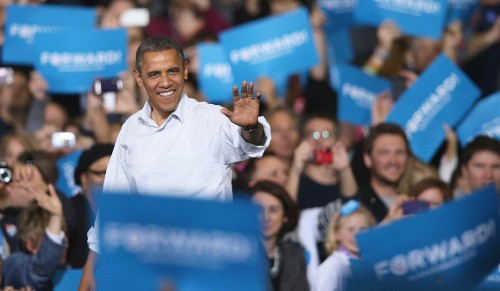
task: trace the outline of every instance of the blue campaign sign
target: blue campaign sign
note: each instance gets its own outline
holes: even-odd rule
[[[35,53],[34,42],[37,35],[57,32],[70,29],[90,29],[94,27],[96,22],[96,13],[95,9],[74,7],[58,5],[17,5],[13,4],[7,6],[5,29],[4,28],[5,36],[4,48],[2,54],[2,59],[3,63],[29,65],[33,65],[36,57]]]
[[[493,138],[500,140],[500,115],[499,111],[500,105],[500,91],[478,101],[473,108],[461,122],[457,129],[457,134],[462,146],[464,146],[472,140],[476,135],[487,135]]]
[[[266,284],[267,263],[260,238],[260,231],[258,217],[258,208],[247,199],[226,203],[214,201],[186,199],[114,193],[98,195],[99,207],[99,233],[101,253],[96,274],[97,285],[103,290],[242,290],[265,290]]]
[[[49,85],[49,91],[53,93],[80,93],[88,91],[94,78],[98,77],[107,78],[116,77],[127,69],[126,57],[127,55],[127,37],[125,29],[114,29],[108,30],[90,29],[92,30],[70,31],[65,31],[48,34],[39,34],[35,40],[35,46],[37,50],[36,57],[35,67],[45,78]]]
[[[204,43],[197,46],[199,58],[199,72],[198,74],[200,89],[205,95],[207,102],[219,104],[233,103],[232,91],[233,81],[233,77],[231,69],[231,65],[228,60],[223,47],[217,43]]]
[[[500,290],[500,263],[481,283],[478,287],[473,290],[477,291],[491,291]]]
[[[233,28],[220,33],[219,38],[231,64],[235,83],[240,85],[243,80],[255,80],[262,75],[272,78],[276,75],[288,75],[306,70],[318,64],[319,60],[314,40],[307,10],[301,7],[293,11],[275,16],[271,16],[242,25]]]
[[[54,285],[54,291],[59,291],[78,290],[79,284],[82,277],[83,271],[82,269],[69,269],[65,270],[59,271],[53,279]]]
[[[327,58],[330,65],[345,63],[351,61],[354,57],[352,42],[349,28],[340,28],[325,35],[326,42],[326,46]]]
[[[446,23],[448,23],[458,20],[462,22],[466,26],[468,25],[472,16],[474,12],[479,6],[479,1],[475,0],[448,0],[448,7],[447,18]]]
[[[444,123],[454,127],[471,107],[480,95],[480,91],[466,75],[442,53],[420,76],[414,84],[401,95],[387,118],[388,122],[396,123],[403,127],[408,137],[413,153],[424,162],[429,162],[436,151],[444,140],[445,134],[443,127]]]
[[[354,10],[357,5],[358,0],[318,0],[318,6],[325,14],[327,19],[324,28],[329,32],[336,31],[334,30],[348,28],[354,25]]]
[[[74,173],[76,167],[77,167],[79,158],[82,153],[82,150],[77,150],[58,159],[56,163],[59,175],[55,185],[57,189],[63,192],[67,197],[71,197],[77,194],[81,191],[81,187],[75,184]]]
[[[379,26],[385,20],[393,20],[401,29],[404,34],[431,38],[436,40],[440,38],[444,27],[448,4],[448,0],[362,0],[356,8],[354,13],[356,21],[370,25]]]
[[[494,185],[490,185],[466,197],[449,202],[438,208],[401,219],[389,224],[373,228],[356,236],[361,255],[361,260],[352,265],[353,277],[357,287],[355,290],[471,290],[476,286],[500,263],[500,223],[497,193]]]
[[[383,91],[390,89],[391,85],[390,82],[382,78],[367,74],[360,69],[350,65],[344,64],[339,66],[339,71],[340,87],[339,94],[338,119],[347,122],[360,125],[369,125],[371,121],[371,112],[373,103],[378,95]]]

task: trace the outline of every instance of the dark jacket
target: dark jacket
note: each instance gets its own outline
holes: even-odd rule
[[[295,243],[286,241],[282,241],[279,245],[280,249],[280,261],[279,284],[279,290],[273,290],[276,291],[294,291],[309,290],[306,271],[306,266],[303,248]]]

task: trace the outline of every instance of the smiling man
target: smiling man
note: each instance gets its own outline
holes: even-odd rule
[[[406,170],[410,151],[407,138],[403,129],[399,125],[388,123],[383,123],[371,128],[367,137],[365,138],[363,148],[363,159],[366,166],[370,171],[370,179],[368,183],[364,185],[360,185],[360,189],[358,196],[360,200],[372,213],[379,222],[383,220],[388,213],[388,209],[392,204],[397,196],[397,187],[400,180]]]
[[[185,58],[182,47],[176,42],[166,37],[156,36],[147,39],[141,44],[136,53],[136,66],[134,73],[138,85],[146,90],[149,99],[140,111],[131,116],[123,125],[116,142],[104,179],[104,191],[113,192],[137,193],[143,195],[178,196],[189,198],[215,199],[224,201],[232,199],[231,164],[253,157],[261,157],[271,138],[270,128],[265,118],[258,116],[260,92],[254,97],[254,84],[243,82],[240,95],[237,87],[233,86],[234,111],[218,106],[197,101],[187,96],[184,91],[184,83],[188,77],[188,62]],[[97,230],[93,227],[88,234],[89,247],[92,251],[86,264],[79,290],[93,290],[93,268],[94,252],[98,252]]]

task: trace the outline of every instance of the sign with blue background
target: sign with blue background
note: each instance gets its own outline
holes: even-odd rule
[[[125,29],[117,29],[105,30],[91,29],[93,30],[69,31],[64,31],[56,33],[38,35],[35,41],[35,46],[37,51],[35,64],[36,70],[42,74],[49,84],[49,91],[53,93],[80,93],[88,91],[94,79],[98,77],[103,78],[109,78],[116,77],[127,69],[126,56],[127,58],[127,37]]]
[[[35,39],[37,35],[53,33],[71,29],[91,29],[95,27],[96,19],[96,13],[95,9],[81,8],[58,5],[17,5],[13,4],[7,6],[5,29],[4,28],[5,39],[1,62],[10,64],[33,65],[36,58]]]
[[[493,138],[500,140],[500,91],[484,98],[477,102],[473,108],[461,122],[457,129],[457,134],[462,146],[464,146],[472,140],[476,135],[487,135]]]
[[[449,202],[436,209],[424,212],[360,233],[356,236],[362,259],[352,264],[354,290],[471,290],[476,286],[499,264],[500,254],[500,223],[497,193],[493,184],[466,197]]]
[[[339,66],[340,89],[339,92],[338,119],[347,122],[360,125],[369,125],[371,122],[371,117],[372,105],[376,98],[382,91],[390,89],[391,85],[390,82],[382,78],[367,74],[360,69],[356,67],[345,64]]]
[[[266,259],[260,239],[260,230],[258,216],[258,208],[248,200],[238,200],[230,203],[202,200],[191,200],[176,198],[113,193],[98,195],[99,207],[99,233],[101,253],[96,274],[97,285],[103,290],[162,290],[168,286],[175,290],[255,290],[265,290],[267,282],[266,275],[268,271]]]
[[[385,20],[392,20],[397,23],[403,33],[409,35],[426,37],[438,40],[441,36],[444,26],[447,13],[448,0],[363,0],[356,8],[354,13],[356,21],[369,25],[378,26]]]
[[[67,197],[71,197],[77,194],[81,191],[81,186],[76,185],[74,177],[74,171],[78,164],[78,160],[82,153],[82,150],[77,150],[58,159],[56,163],[58,171],[58,178],[55,185],[57,189],[63,192]]]
[[[358,0],[318,0],[318,6],[325,14],[327,19],[324,25],[325,30],[329,32],[336,31],[334,30],[348,28],[354,25],[354,9],[356,8]]]
[[[272,78],[276,75],[288,75],[306,70],[318,64],[319,60],[314,41],[308,13],[304,7],[290,12],[250,22],[222,32],[219,37],[232,67],[235,84],[241,84],[242,80],[253,81],[262,75]]]
[[[386,121],[398,124],[405,130],[413,153],[424,162],[429,162],[436,151],[444,140],[445,134],[443,127],[445,123],[452,127],[456,125],[471,107],[480,95],[480,91],[466,75],[442,53],[420,76],[411,87],[404,92],[395,104]]]
[[[491,291],[500,290],[500,263],[481,283],[478,287],[473,290],[477,291]]]
[[[479,1],[475,0],[448,0],[448,8],[447,19],[446,23],[449,23],[458,20],[462,22],[467,27],[470,22],[470,20],[473,14],[479,5]]]
[[[231,69],[231,65],[228,60],[223,47],[217,43],[201,43],[197,47],[199,58],[199,71],[198,76],[200,89],[205,95],[207,102],[219,104],[233,103],[232,91],[233,81],[233,77]]]

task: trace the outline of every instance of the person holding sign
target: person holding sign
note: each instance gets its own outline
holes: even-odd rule
[[[184,84],[188,76],[188,62],[184,55],[182,47],[174,40],[161,36],[147,38],[139,47],[136,56],[135,78],[139,86],[144,88],[149,97],[143,108],[128,119],[123,125],[116,142],[104,179],[104,192],[138,193],[148,195],[179,196],[190,198],[214,199],[225,201],[232,199],[231,164],[253,157],[260,157],[269,144],[271,136],[269,125],[264,117],[258,117],[260,93],[254,95],[254,84],[243,81],[240,96],[237,86],[233,86],[234,111],[189,98],[184,91]],[[93,276],[95,253],[99,251],[96,226],[88,232],[88,240],[91,251],[84,270],[79,290],[93,290],[95,286]]]

